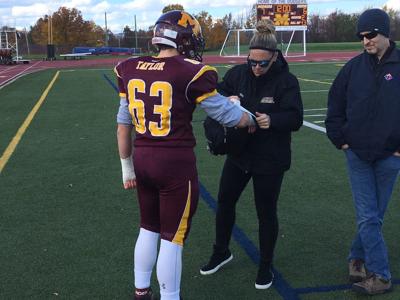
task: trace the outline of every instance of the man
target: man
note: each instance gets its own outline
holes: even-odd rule
[[[171,11],[162,15],[155,24],[153,42],[160,50],[157,57],[141,57],[128,59],[115,67],[121,99],[118,117],[118,144],[122,167],[124,188],[137,188],[141,217],[140,232],[136,243],[134,256],[135,300],[155,299],[150,287],[152,270],[157,259],[157,275],[162,300],[179,300],[182,263],[182,248],[189,231],[192,217],[197,207],[199,189],[194,151],[195,141],[191,125],[192,115],[197,103],[201,106],[209,116],[227,126],[245,127],[255,124],[248,113],[244,112],[230,101],[216,92],[216,87],[218,76],[214,68],[201,64],[201,55],[204,45],[200,26],[197,20],[184,11]],[[136,134],[132,164],[132,145],[131,141],[132,119]],[[157,257],[158,238],[161,238],[160,249]]]
[[[352,243],[348,259],[350,279],[353,283],[352,290],[367,294],[376,294],[388,292],[392,287],[387,251],[383,238],[382,231],[383,219],[400,167],[400,128],[399,124],[400,108],[400,50],[396,48],[395,43],[389,39],[390,27],[390,17],[381,9],[370,9],[362,13],[357,23],[357,34],[363,44],[365,51],[348,62],[338,74],[329,92],[327,117],[325,122],[328,137],[337,148],[344,151],[346,158],[356,213],[357,233]]]

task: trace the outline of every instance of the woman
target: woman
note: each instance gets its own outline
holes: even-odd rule
[[[218,198],[218,206],[216,218],[216,238],[213,253],[207,265],[203,266],[200,271],[203,276],[215,273],[221,266],[229,262],[233,257],[229,249],[229,243],[235,219],[235,206],[242,192],[251,178],[253,179],[254,196],[259,224],[259,236],[260,258],[259,267],[255,285],[256,289],[267,289],[272,285],[273,275],[271,268],[274,250],[278,234],[277,202],[284,174],[290,168],[291,156],[290,144],[292,131],[296,131],[302,126],[303,112],[299,86],[296,77],[289,72],[288,64],[278,49],[274,26],[270,20],[262,20],[257,25],[257,31],[251,40],[247,64],[235,66],[227,72],[223,80],[219,85],[219,92],[231,97],[256,115],[257,127],[248,129],[245,139],[245,145],[240,153],[228,154],[224,166],[221,177]]]

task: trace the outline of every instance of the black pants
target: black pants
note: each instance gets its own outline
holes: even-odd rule
[[[283,172],[272,174],[262,175],[246,173],[227,159],[224,166],[221,177],[220,182],[218,198],[218,206],[216,218],[216,251],[223,251],[228,249],[233,227],[235,222],[235,210],[236,204],[242,192],[251,178],[253,179],[254,196],[259,225],[259,242],[261,262],[271,264],[279,229],[277,213],[277,203],[283,178]]]

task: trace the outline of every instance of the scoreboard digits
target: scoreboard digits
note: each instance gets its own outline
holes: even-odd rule
[[[257,20],[265,19],[269,19],[274,22],[275,27],[276,26],[302,27],[307,26],[307,4],[303,3],[292,3],[295,1],[286,1],[286,3],[275,3],[279,1],[261,1],[257,5]]]

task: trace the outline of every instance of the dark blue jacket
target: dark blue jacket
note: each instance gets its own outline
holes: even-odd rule
[[[351,59],[341,70],[334,81],[329,93],[327,117],[325,121],[328,137],[339,150],[343,144],[348,144],[352,150],[363,160],[372,162],[389,156],[400,149],[400,51],[392,41],[390,47],[379,62],[376,57],[365,52]]]

